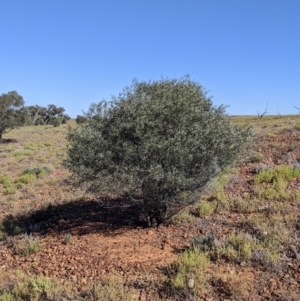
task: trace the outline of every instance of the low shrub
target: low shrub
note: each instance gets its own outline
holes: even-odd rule
[[[4,190],[4,194],[7,195],[14,194],[16,191],[16,187],[13,185],[9,185],[11,186],[7,186]]]
[[[217,206],[217,202],[215,201],[211,202],[207,201],[201,201],[198,207],[198,212],[200,217],[203,217],[211,215],[215,210]]]
[[[204,252],[215,250],[217,246],[216,245],[217,240],[214,237],[214,236],[207,235],[207,236],[194,237],[191,242],[191,245],[193,249],[197,249]]]
[[[16,254],[25,256],[39,252],[41,250],[41,246],[39,240],[35,238],[33,238],[32,234],[27,235],[26,233],[23,238],[19,239],[17,237],[15,238],[11,238],[10,240],[10,244],[11,244],[13,249]]]
[[[255,152],[250,156],[249,160],[251,163],[255,163],[262,162],[264,158],[262,154],[259,152]]]
[[[0,275],[1,286],[0,289],[0,301],[19,301],[28,300],[33,301],[48,300],[50,301],[67,299],[65,300],[71,300],[64,297],[73,297],[73,295],[67,287],[66,284],[63,288],[59,283],[59,282],[46,277],[34,276],[28,276],[18,270],[14,275],[10,274],[6,275],[7,274]]]
[[[96,283],[93,287],[92,292],[92,294],[94,298],[93,300],[97,300],[114,301],[118,300],[127,301],[132,301],[136,300],[131,292],[124,284],[124,280],[119,276],[108,276],[101,279],[101,282]]]
[[[66,233],[64,236],[64,243],[66,244],[70,244],[72,241],[72,234],[70,233]]]
[[[176,225],[181,225],[188,222],[192,221],[194,218],[194,217],[190,212],[186,210],[183,210],[181,211],[175,215],[171,217],[171,222]]]
[[[0,177],[0,184],[2,184],[4,188],[6,188],[12,185],[13,181],[12,181],[11,177],[6,174],[1,176]]]
[[[225,247],[220,251],[221,255],[230,261],[237,262],[247,261],[247,260],[251,259],[252,255],[252,251],[253,243],[252,239],[248,238],[243,234],[234,235],[236,234],[230,234],[225,242]]]
[[[44,166],[40,167],[28,168],[22,171],[21,175],[33,175],[38,178],[41,178],[47,174],[51,173],[53,170],[53,168],[49,166]]]
[[[31,174],[23,174],[18,177],[17,178],[15,181],[15,183],[19,183],[28,184],[34,182],[35,178],[36,179],[35,175]]]
[[[179,256],[177,268],[177,272],[175,276],[171,281],[172,286],[178,289],[192,289],[195,293],[200,294],[204,292],[206,287],[207,280],[206,271],[210,264],[210,261],[206,253],[204,253],[197,249],[191,249],[187,250]],[[190,284],[192,283],[188,281],[192,281],[193,285]]]

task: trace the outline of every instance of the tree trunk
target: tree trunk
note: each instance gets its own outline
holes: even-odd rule
[[[157,227],[165,221],[167,216],[167,208],[166,204],[157,202],[157,200],[153,201],[148,199],[147,201],[144,201],[145,211],[149,227]]]

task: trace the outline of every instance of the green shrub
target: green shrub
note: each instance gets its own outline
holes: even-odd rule
[[[38,149],[37,145],[36,145],[32,143],[26,143],[24,149],[25,147],[25,150],[37,151]]]
[[[87,118],[83,116],[79,115],[77,115],[76,120],[75,118],[76,124],[81,124],[87,121]]]
[[[269,169],[263,170],[257,174],[254,180],[256,187],[256,191],[260,197],[271,200],[272,199],[282,200],[286,200],[293,197],[291,193],[290,197],[286,191],[288,183],[291,179],[300,177],[300,169],[298,168],[286,165],[281,165],[274,169]],[[260,183],[269,183],[269,185],[261,187]]]
[[[213,193],[213,197],[218,201],[218,206],[222,205],[224,208],[228,206],[228,199],[224,192],[224,188],[226,184],[227,184],[229,180],[229,176],[226,174],[222,174],[217,180],[217,184],[215,185]]]
[[[6,149],[7,152],[10,153],[14,151],[15,150],[14,147],[10,146],[9,145]]]
[[[16,189],[20,189],[23,188],[22,182],[16,182],[18,183],[14,183],[16,184],[14,185]]]
[[[3,192],[5,195],[14,194],[16,192],[16,188],[13,182],[12,178],[7,175],[2,175],[4,176],[0,176],[0,184],[2,184],[4,189]]]
[[[257,210],[261,202],[262,201],[256,198],[248,198],[244,199],[240,197],[238,197],[232,199],[231,208],[236,211],[242,213],[244,213],[253,212]]]
[[[291,179],[300,177],[300,169],[298,168],[286,165],[281,165],[276,168],[276,172],[277,178],[280,177],[287,181],[291,180]]]
[[[38,178],[42,178],[43,177],[47,174],[51,173],[53,170],[53,168],[48,166],[44,166],[42,167],[32,168],[28,168],[22,171],[21,176],[26,175],[33,175]]]
[[[116,193],[123,193],[134,199],[140,199],[143,203],[143,209],[150,225],[160,224],[175,213],[179,208],[183,208],[198,201],[201,194],[209,182],[227,168],[235,163],[242,153],[252,133],[249,128],[244,129],[231,123],[225,112],[225,106],[214,107],[206,92],[199,84],[188,77],[178,80],[163,79],[159,81],[147,82],[135,82],[110,103],[104,102],[93,104],[85,115],[87,119],[81,126],[70,130],[68,137],[69,143],[68,156],[64,164],[77,178],[82,183],[87,185],[90,192],[103,194]]]
[[[183,210],[171,217],[171,222],[176,225],[180,225],[191,221],[195,218],[194,217],[189,211]]]
[[[254,242],[246,238],[246,236],[242,234],[234,235],[236,234],[230,234],[227,239],[225,243],[225,247],[221,252],[222,256],[226,258],[231,261],[237,262],[246,261],[252,258],[252,249],[254,245]]]
[[[198,207],[198,212],[200,217],[203,217],[211,215],[215,210],[217,206],[217,203],[215,202],[204,201],[200,201],[200,203]]]
[[[54,120],[53,118],[52,125],[55,127],[59,127],[61,125],[62,121],[60,118],[55,118]]]
[[[16,191],[16,187],[13,185],[9,185],[11,186],[6,186],[5,190],[4,188],[4,193],[5,195],[14,194]]]
[[[205,290],[207,280],[206,271],[210,265],[210,261],[207,255],[199,250],[195,249],[189,249],[179,256],[178,263],[177,272],[175,276],[171,281],[172,286],[179,289],[188,289],[188,283],[190,279],[194,279],[194,286],[192,289],[196,292],[200,294]]]
[[[198,249],[204,252],[211,251],[216,249],[215,240],[214,236],[207,235],[207,236],[194,237],[191,242],[191,245],[193,249]]]
[[[16,157],[20,158],[21,157],[25,157],[30,156],[34,153],[32,151],[27,149],[28,150],[17,150],[13,152],[13,155]]]
[[[250,157],[250,161],[251,163],[255,163],[263,161],[263,155],[259,152],[254,152]]]
[[[275,173],[273,169],[267,169],[260,171],[258,175],[256,175],[255,180],[254,178],[255,183],[261,183],[263,182],[270,183],[272,182],[275,175]]]
[[[4,188],[10,187],[11,186],[13,182],[11,178],[7,175],[4,175],[0,176],[0,184],[2,184]]]
[[[20,175],[15,181],[16,183],[20,183],[27,184],[34,182],[35,178],[36,179],[35,175],[31,174],[22,174],[24,175]]]
[[[47,300],[61,300],[62,296],[66,296],[70,294],[60,285],[58,281],[46,277],[34,276],[28,276],[19,271],[14,277],[14,281],[10,281],[7,285],[9,289],[5,291],[0,291],[0,301],[19,301],[28,300],[32,301]]]
[[[294,178],[296,178],[300,177],[300,169],[296,167],[294,167],[287,165],[281,165],[274,169],[270,169],[262,170],[255,178],[255,183],[262,183],[264,182],[269,183],[278,182],[280,178],[286,181],[288,181]]]

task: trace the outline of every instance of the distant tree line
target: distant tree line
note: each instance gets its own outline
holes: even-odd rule
[[[16,92],[18,91],[12,91],[0,95],[0,140],[2,139],[2,135],[9,130],[19,126],[34,125],[43,125],[50,124],[54,126],[58,126],[64,123],[71,118],[65,113],[65,109],[62,107],[58,107],[53,104],[48,105],[47,107],[43,107],[38,105],[25,107],[25,103],[23,97]]]
[[[54,125],[65,124],[68,119],[69,121],[70,117],[66,114],[64,114],[65,110],[63,107],[58,107],[53,104],[51,104],[46,107],[42,107],[38,105],[32,106],[27,107],[29,117],[29,121],[30,125],[43,125],[50,124]]]

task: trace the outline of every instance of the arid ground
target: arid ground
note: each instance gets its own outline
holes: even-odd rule
[[[195,205],[180,212],[165,224],[155,228],[147,228],[140,205],[128,206],[126,197],[115,195],[103,200],[101,196],[86,194],[82,188],[74,186],[71,175],[61,165],[67,146],[67,125],[24,127],[11,131],[4,135],[0,150],[0,301],[21,300],[189,300],[280,300],[293,301],[300,300],[300,116],[264,116],[260,119],[255,117],[232,117],[232,122],[241,125],[253,126],[255,135],[252,147],[248,149],[242,161],[219,178]],[[193,263],[185,261],[183,256],[190,250],[196,250],[204,256],[201,261]],[[189,279],[194,279],[194,287],[188,287]]]

